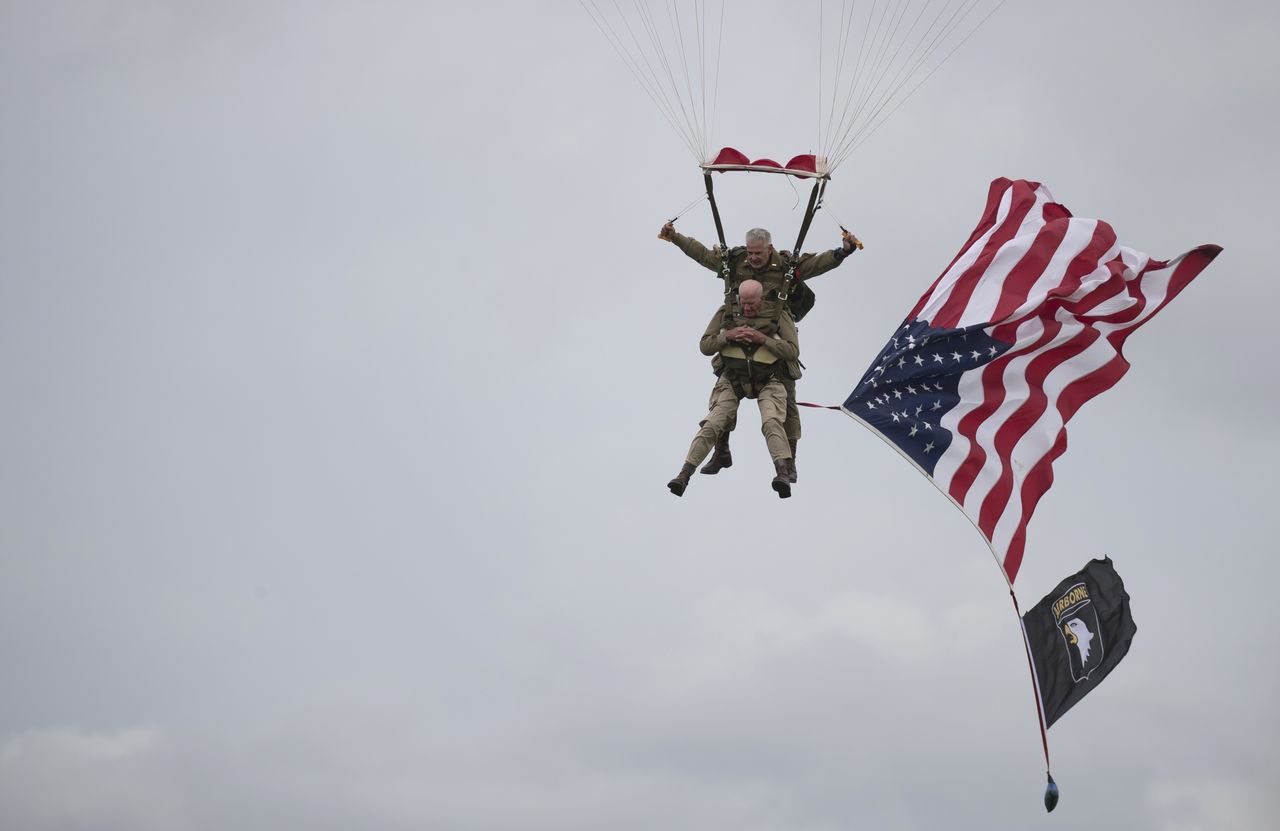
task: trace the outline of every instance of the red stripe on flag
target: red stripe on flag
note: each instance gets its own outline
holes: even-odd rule
[[[1063,344],[1045,350],[1030,361],[1025,370],[1025,381],[1028,389],[1026,398],[1008,418],[997,429],[994,441],[997,455],[1001,463],[1001,470],[997,481],[983,501],[979,514],[979,527],[990,536],[994,534],[996,526],[1006,511],[1013,488],[1013,450],[1048,408],[1049,399],[1043,385],[1049,374],[1082,353],[1100,338],[1099,331],[1086,327]],[[1027,516],[1023,514],[1018,525],[1025,524]]]
[[[963,416],[957,424],[956,432],[969,439],[970,445],[967,457],[956,469],[947,490],[957,502],[963,504],[969,489],[987,462],[987,452],[976,440],[978,430],[1003,404],[1007,390],[1004,381],[1005,370],[1013,360],[1034,352],[1053,340],[1062,326],[1056,320],[1044,320],[1044,330],[1032,344],[1011,349],[980,369],[983,389],[983,402]],[[1015,342],[1020,321],[997,327],[992,331],[992,337],[1010,343]]]
[[[942,280],[964,253],[995,225],[999,207],[1005,192],[1013,186],[1014,182],[1006,178],[998,178],[991,182],[983,215],[970,237],[921,297],[908,315],[908,319],[916,319]],[[1039,188],[1039,183],[1027,182],[1033,192]]]
[[[1022,559],[1026,527],[1041,498],[1053,482],[1052,464],[1065,451],[1067,444],[1065,425],[1085,402],[1114,386],[1128,372],[1129,364],[1122,354],[1118,356],[1093,372],[1081,377],[1067,386],[1059,396],[1058,408],[1064,425],[1060,430],[1051,449],[1037,461],[1028,474],[1021,490],[1022,516],[1005,557],[1004,568],[1011,582],[1015,579]]]
[[[977,258],[951,286],[946,300],[930,322],[932,326],[942,328],[957,328],[974,292],[992,261],[1002,247],[1014,238],[1036,203],[1035,191],[1026,187],[1027,183],[1020,182],[1014,184],[1010,209],[1004,221],[991,235]]]
[[[1148,321],[1183,290],[1199,273],[1221,253],[1222,247],[1215,245],[1202,245],[1184,255],[1181,260],[1174,266],[1164,298],[1146,317],[1130,326],[1111,334],[1109,338],[1119,352],[1127,337]],[[1153,261],[1142,271],[1138,281],[1150,271],[1155,271],[1168,265],[1159,261]]]
[[[1039,500],[1050,487],[1054,478],[1052,464],[1068,447],[1065,427],[1059,431],[1051,448],[1028,473],[1021,490],[1022,515],[1006,549],[1002,565],[1010,584],[1015,581],[1024,555],[1027,525]]]
[[[1066,220],[1060,220],[1044,226],[1038,230],[1036,238],[1007,276],[1002,286],[1000,298],[989,320],[999,321],[1016,311],[1027,299],[1031,289],[1044,273],[1061,244],[1070,226]]]
[[[1075,289],[1062,288],[1062,297],[1054,297],[1047,301],[1044,313],[1056,316],[1060,310],[1089,325],[1096,325],[1101,322],[1125,323],[1139,315],[1146,304],[1146,298],[1140,294],[1139,286],[1124,279],[1125,265],[1118,256],[1103,266],[1110,276],[1097,283],[1085,294],[1073,300],[1068,299]],[[1120,297],[1128,297],[1138,301],[1108,315],[1094,315],[1098,307]]]
[[[1208,265],[1223,251],[1222,247],[1217,245],[1202,245],[1184,255],[1170,279],[1170,286],[1166,301],[1173,299]]]
[[[1050,290],[1050,295],[1068,296],[1078,290],[1084,278],[1096,269],[1100,260],[1115,244],[1116,238],[1114,230],[1106,222],[1097,222],[1089,243],[1074,257],[1064,270],[1057,286]],[[1004,291],[1009,292],[1001,301],[991,318],[992,322],[1000,322],[1027,301],[1031,289],[1042,276],[1042,272],[1036,274],[1025,286],[1016,284],[1010,289],[1008,280]],[[1047,263],[1056,252],[1060,244],[1053,246],[1055,250],[1042,255]],[[1060,221],[1053,224],[1067,226],[1066,222]],[[1015,276],[1012,272],[1010,278]]]

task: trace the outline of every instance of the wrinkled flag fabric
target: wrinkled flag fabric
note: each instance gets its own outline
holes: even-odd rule
[[[1082,571],[1066,578],[1023,617],[1027,643],[1033,659],[1037,687],[1047,728],[1102,681],[1127,653],[1136,631],[1129,604],[1130,598],[1110,558],[1092,560]]]
[[[1028,520],[1053,479],[1052,463],[1066,448],[1065,424],[1084,402],[1114,385],[1130,367],[1121,352],[1126,338],[1167,304],[1222,250],[1218,245],[1204,245],[1169,261],[1159,261],[1119,244],[1109,223],[1074,217],[1040,183],[997,179],[991,185],[983,218],[959,254],[916,304],[841,407],[895,446],[959,506],[984,535],[1012,586],[1023,558]]]

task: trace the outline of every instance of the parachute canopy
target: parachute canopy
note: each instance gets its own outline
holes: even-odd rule
[[[705,171],[754,171],[779,173],[804,178],[829,179],[829,172],[825,159],[812,154],[796,155],[783,165],[769,158],[761,158],[753,161],[746,155],[731,147],[721,149],[715,159],[700,166]]]

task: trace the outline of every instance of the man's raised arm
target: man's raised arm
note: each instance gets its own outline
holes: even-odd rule
[[[719,274],[721,267],[721,260],[720,256],[695,239],[681,234],[675,230],[673,224],[669,222],[660,229],[659,239],[670,241],[689,257],[708,269]]]
[[[838,267],[855,249],[858,244],[857,239],[848,233],[844,238],[840,247],[815,254],[801,254],[797,262],[797,271],[801,280],[807,280]]]

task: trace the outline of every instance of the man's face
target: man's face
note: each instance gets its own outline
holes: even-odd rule
[[[772,246],[761,241],[750,241],[746,245],[746,255],[747,263],[752,267],[758,269],[763,268],[768,262],[772,248]]]
[[[740,295],[740,308],[744,317],[754,317],[758,316],[762,305],[762,296],[759,292],[755,294],[746,294]]]

